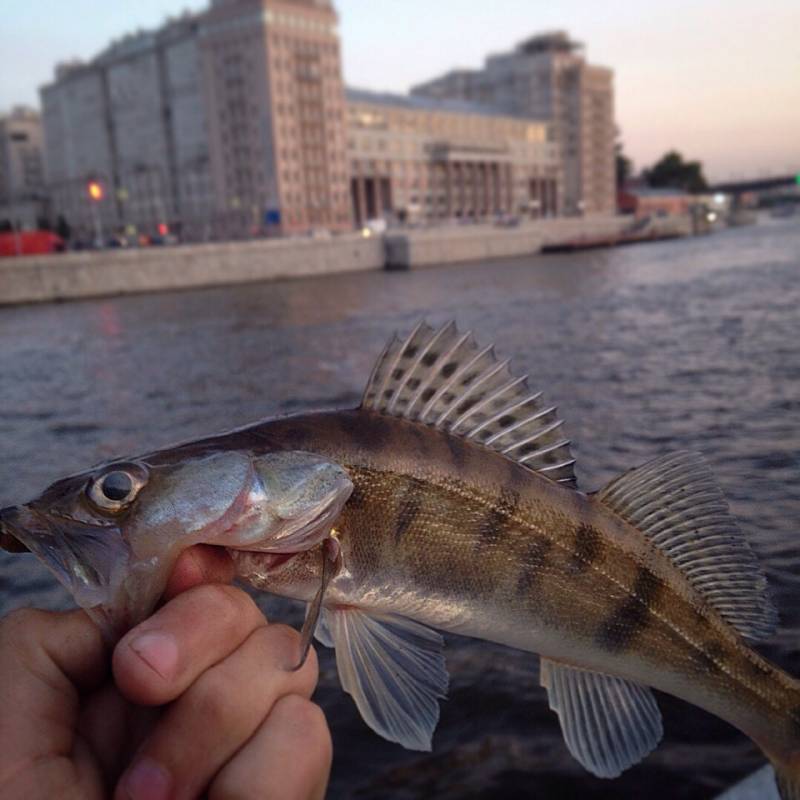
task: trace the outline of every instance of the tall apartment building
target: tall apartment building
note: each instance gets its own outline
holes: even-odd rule
[[[54,82],[40,90],[45,131],[47,180],[55,211],[64,215],[76,229],[93,230],[96,216],[107,231],[132,224],[154,233],[160,225],[178,220],[188,232],[206,223],[212,206],[206,118],[200,75],[197,19],[189,14],[154,32],[139,32],[112,44],[89,63],[75,62],[58,65]],[[86,191],[89,181],[98,181],[104,189],[104,199],[93,207]]]
[[[333,230],[351,229],[346,156],[345,107],[336,12],[328,0],[215,0],[202,22],[200,35],[209,124],[209,147],[218,212],[243,233],[263,225],[288,233],[322,227]]]
[[[571,40],[564,31],[534,36],[520,43],[512,51],[489,56],[482,69],[453,71],[413,88],[411,94],[436,98],[456,98],[478,102],[508,114],[522,115],[550,122],[561,151],[564,168],[564,210],[570,214],[613,213],[615,208],[614,141],[615,137],[613,79],[613,70],[586,63],[582,45]]]
[[[316,227],[344,230],[352,226],[348,193],[344,101],[336,14],[328,0],[214,0],[207,12],[171,21],[157,31],[143,31],[116,42],[90,62],[60,65],[54,82],[41,90],[46,136],[47,171],[55,208],[80,228],[92,230],[96,215],[106,229],[132,225],[151,234],[165,223],[188,239],[244,236],[265,228],[285,233]],[[86,194],[89,180],[98,180],[105,189],[105,198],[94,207]]]
[[[37,217],[44,214],[44,195],[45,185],[42,155],[42,129],[40,116],[35,110],[25,107],[16,107],[9,113],[0,115],[0,219],[21,227],[34,227]]]
[[[504,215],[535,217],[558,215],[561,206],[562,182],[560,159],[556,143],[549,140],[546,124],[516,117],[503,116],[474,103],[347,89],[348,134],[353,212],[357,221],[394,214],[409,221],[478,220]]]

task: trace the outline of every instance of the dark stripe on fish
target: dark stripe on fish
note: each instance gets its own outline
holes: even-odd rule
[[[600,533],[593,527],[582,523],[576,531],[571,563],[572,570],[579,573],[587,570],[599,559],[603,551],[603,542]]]
[[[543,536],[533,536],[528,545],[522,560],[522,565],[518,577],[516,587],[517,597],[528,597],[534,592],[544,573],[544,568],[547,562],[548,554],[552,546],[551,540]]]
[[[603,623],[596,636],[597,645],[610,652],[620,652],[626,650],[633,644],[640,633],[648,626],[651,616],[650,607],[654,604],[664,588],[663,581],[647,568],[640,567],[631,595],[624,599],[615,610]]]
[[[494,546],[504,538],[506,530],[509,529],[509,521],[516,514],[520,500],[519,493],[512,489],[502,489],[496,505],[488,511],[479,524],[476,548],[482,550],[488,547]],[[511,525],[516,531],[516,526]]]
[[[498,542],[502,540],[503,536],[502,532],[508,518],[498,508],[493,508],[489,510],[481,521],[478,527],[476,543],[476,549],[480,551],[490,547],[496,546]]]
[[[400,542],[408,530],[414,523],[421,509],[424,487],[416,481],[410,483],[401,498],[394,533],[394,538],[396,543]]]

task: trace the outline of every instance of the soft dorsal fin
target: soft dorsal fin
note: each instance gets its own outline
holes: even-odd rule
[[[453,321],[436,330],[422,322],[404,339],[393,336],[376,363],[362,399],[362,408],[421,422],[477,442],[504,454],[555,481],[575,485],[574,464],[568,440],[564,438],[555,407],[547,407],[539,392],[530,391],[526,377],[513,377],[506,361],[498,361],[492,347],[479,348],[470,332],[460,334]]]
[[[766,577],[755,555],[730,514],[725,500],[702,456],[691,452],[674,452],[624,474],[595,495],[601,502],[649,537],[684,573],[695,590],[729,623],[748,639],[757,639],[770,634],[774,629],[778,617],[767,595]]]

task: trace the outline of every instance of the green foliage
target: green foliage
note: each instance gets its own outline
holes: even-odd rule
[[[666,154],[652,167],[644,171],[643,175],[648,185],[653,188],[675,188],[694,193],[706,191],[708,186],[702,170],[702,163],[698,161],[684,161],[682,155],[676,151],[671,151]]]

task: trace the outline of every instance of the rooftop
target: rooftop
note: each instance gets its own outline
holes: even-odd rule
[[[455,99],[442,99],[419,95],[404,95],[386,92],[380,92],[357,88],[347,87],[345,91],[347,101],[354,103],[363,103],[397,107],[413,110],[447,112],[451,113],[472,114],[484,116],[517,116],[499,111],[492,107],[483,105],[470,101]]]
[[[562,52],[566,53],[583,50],[584,45],[580,42],[571,39],[566,31],[561,30],[540,33],[533,35],[517,44],[515,50],[520,53],[531,55],[552,52]]]

